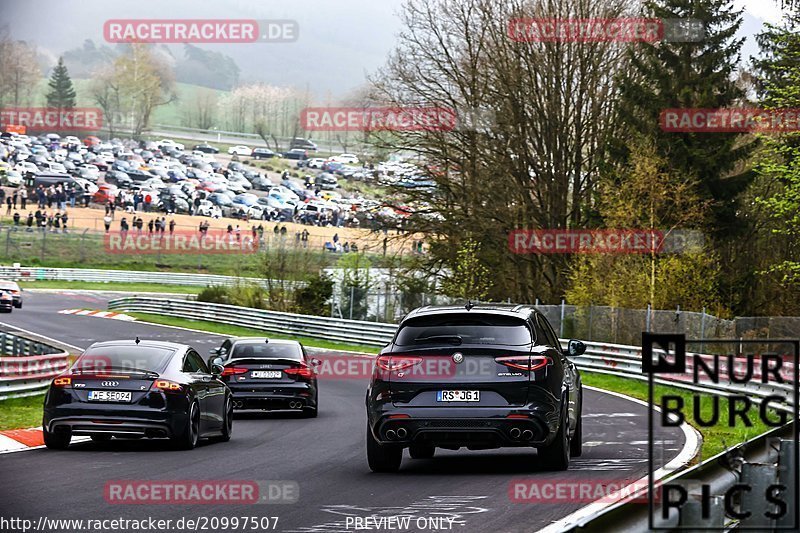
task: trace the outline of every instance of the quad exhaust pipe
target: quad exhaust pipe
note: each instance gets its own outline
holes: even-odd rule
[[[522,432],[521,436],[523,440],[532,440],[534,435],[533,431],[527,429]]]
[[[386,437],[390,440],[394,440],[396,438],[396,434],[394,430],[390,429],[385,432]]]
[[[303,404],[299,401],[293,401],[289,402],[289,407],[292,409],[297,409],[301,408]]]
[[[242,408],[244,404],[243,401],[242,401],[237,400],[233,402],[234,407],[238,408]]]
[[[406,429],[402,427],[401,427],[396,430],[396,434],[399,439],[403,439],[407,436],[407,432],[408,433]]]
[[[511,438],[515,439],[519,439],[522,433],[520,429],[516,427],[513,427],[509,432]]]

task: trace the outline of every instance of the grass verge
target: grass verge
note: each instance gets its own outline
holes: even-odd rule
[[[36,394],[38,395],[19,398],[14,398],[0,401],[0,430],[17,429],[41,426],[42,421],[44,394]]]
[[[654,386],[654,401],[660,406],[663,395],[678,396],[683,399],[685,419],[702,434],[703,440],[699,458],[707,458],[772,429],[756,415],[757,409],[751,409],[750,419],[752,423],[752,427],[746,427],[740,423],[735,427],[727,427],[728,402],[723,398],[713,395],[703,395],[700,402],[701,408],[699,414],[702,420],[711,420],[713,412],[713,398],[719,401],[719,418],[718,423],[710,427],[701,426],[695,418],[693,410],[694,400],[693,392],[673,387],[658,385]],[[584,384],[624,394],[648,402],[648,383],[643,381],[584,371],[580,374]],[[771,412],[770,417],[776,419],[777,415]]]
[[[364,352],[377,354],[379,349],[373,346],[368,346],[335,342],[306,337],[275,334],[259,329],[228,325],[207,321],[193,320],[146,313],[128,312],[127,314],[134,317],[143,322],[194,329],[231,336],[263,336],[267,335],[271,338],[297,340],[306,346],[331,350]]]
[[[140,283],[106,282],[62,281],[55,280],[53,281],[41,280],[43,281],[25,282],[20,282],[19,285],[23,288],[59,289],[92,290],[107,290],[125,292],[138,292],[145,293],[150,292],[184,294],[198,294],[204,287]]]

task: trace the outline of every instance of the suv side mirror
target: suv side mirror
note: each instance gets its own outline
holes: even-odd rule
[[[570,356],[579,356],[585,353],[586,349],[586,345],[582,341],[571,339],[568,344],[568,352]]]
[[[211,367],[211,373],[216,377],[217,377],[221,376],[224,371],[224,367],[222,365],[218,364],[212,364]]]

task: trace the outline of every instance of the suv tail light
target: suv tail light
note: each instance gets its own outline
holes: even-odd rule
[[[495,360],[498,363],[511,368],[528,371],[534,371],[545,367],[552,364],[551,357],[535,355],[537,356],[504,356],[496,357]]]
[[[376,365],[383,370],[390,372],[397,372],[417,365],[423,363],[423,358],[418,356],[392,355],[386,355],[380,356],[376,359]]]

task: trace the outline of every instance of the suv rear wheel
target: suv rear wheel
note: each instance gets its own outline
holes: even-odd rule
[[[538,449],[540,464],[548,470],[563,471],[568,469],[570,456],[570,445],[568,425],[569,421],[566,410],[566,400],[561,401],[565,407],[563,408],[558,430],[552,442],[548,445]]]
[[[396,472],[399,468],[402,461],[402,447],[395,445],[385,445],[381,444],[375,440],[368,426],[366,435],[367,457],[370,469],[374,472]]]

